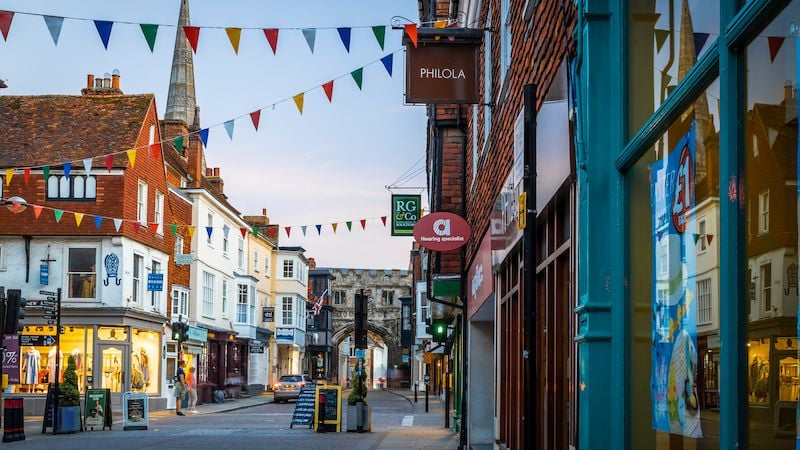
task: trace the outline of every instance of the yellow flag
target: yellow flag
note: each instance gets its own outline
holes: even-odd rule
[[[82,213],[75,212],[74,215],[76,223],[76,226],[80,226],[84,216],[84,214]]]
[[[227,35],[234,50],[238,56],[238,49],[240,40],[241,32],[241,28],[236,28],[230,27],[232,28],[225,28]]]
[[[195,227],[193,226],[187,226],[188,237],[191,239],[195,231]]]
[[[6,183],[7,187],[9,185],[14,174],[14,170],[13,168],[10,168],[6,169]]]
[[[337,223],[333,223],[332,226],[333,232],[336,233],[337,228],[338,224]]]
[[[126,151],[132,169],[135,165],[136,157],[136,149],[131,149]]]
[[[445,28],[447,25],[448,21],[446,20],[438,20],[434,22],[434,28]]]
[[[303,109],[304,97],[304,93],[300,93],[293,97],[295,103],[301,115],[302,115]]]

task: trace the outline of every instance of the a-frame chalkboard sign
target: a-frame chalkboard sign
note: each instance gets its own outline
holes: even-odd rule
[[[295,425],[306,425],[312,429],[313,425],[316,398],[316,384],[310,383],[302,387],[298,397],[290,426],[291,429]]]

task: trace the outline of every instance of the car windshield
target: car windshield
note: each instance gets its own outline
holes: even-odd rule
[[[298,382],[302,381],[301,377],[299,376],[282,376],[280,379],[281,382]]]

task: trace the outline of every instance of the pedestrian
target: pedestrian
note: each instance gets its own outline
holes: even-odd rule
[[[182,360],[178,360],[178,368],[176,374],[175,394],[176,398],[176,415],[180,416],[184,416],[185,414],[181,412],[182,402],[186,394],[186,375],[184,369],[185,362]]]
[[[196,409],[197,399],[197,390],[195,371],[195,367],[190,367],[188,370],[188,374],[186,374],[186,388],[188,396],[188,410],[194,413],[197,413]]]

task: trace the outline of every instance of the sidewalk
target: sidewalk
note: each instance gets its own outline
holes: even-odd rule
[[[450,429],[444,428],[444,419],[445,407],[444,402],[437,397],[429,394],[428,401],[428,413],[425,412],[425,396],[423,391],[418,393],[417,403],[414,403],[414,390],[402,389],[384,389],[385,392],[402,397],[410,403],[414,410],[412,423],[399,428],[390,429],[377,448],[384,449],[406,449],[410,448],[427,450],[440,449],[458,449],[459,436]]]

